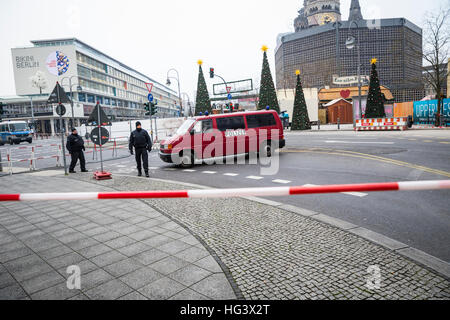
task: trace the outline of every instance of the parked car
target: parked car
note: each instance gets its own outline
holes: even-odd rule
[[[284,148],[286,144],[284,134],[282,122],[278,114],[274,110],[202,116],[186,120],[173,137],[162,141],[159,155],[164,162],[177,164],[186,167],[190,167],[197,163],[202,163],[208,160],[220,159],[253,153],[257,154],[263,151],[264,155],[271,157],[274,147]]]
[[[7,143],[11,145],[15,144],[19,144],[26,141],[31,144],[33,139],[33,132],[25,121],[9,121],[0,123],[0,145]]]

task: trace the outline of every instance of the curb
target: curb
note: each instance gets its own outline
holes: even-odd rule
[[[435,272],[446,279],[450,281],[450,264],[440,259],[408,245],[378,233],[337,218],[298,207],[256,197],[241,197],[241,198],[277,208],[309,218],[321,222],[350,233],[387,249],[393,251],[410,260],[422,266]],[[177,184],[188,187],[193,187],[201,189],[211,189],[210,187],[194,184],[164,179],[150,178],[150,180],[175,184]]]

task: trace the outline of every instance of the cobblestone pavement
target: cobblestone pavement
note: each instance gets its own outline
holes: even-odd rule
[[[0,203],[0,299],[98,299],[102,300],[123,299],[151,299],[155,300],[174,299],[198,300],[207,299],[236,299],[236,295],[218,263],[198,240],[182,227],[142,202],[137,200],[103,202],[99,201],[65,202],[18,202]],[[86,192],[112,189],[63,177],[40,176],[51,172],[0,178],[0,193],[47,192]],[[78,265],[81,270],[81,290],[68,290],[67,285],[67,266]]]
[[[146,200],[150,205],[185,225],[215,251],[219,257],[229,270],[231,276],[237,284],[245,299],[446,299],[450,298],[450,285],[449,281],[392,251],[372,243],[355,235],[312,219],[270,206],[243,199],[213,200],[191,199],[165,200]],[[135,190],[186,189],[177,185],[150,180],[116,176],[105,184],[118,190]],[[374,280],[375,270],[379,270],[381,276],[379,290]]]

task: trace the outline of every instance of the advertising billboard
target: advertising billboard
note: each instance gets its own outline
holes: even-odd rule
[[[437,110],[438,104],[438,100],[431,100],[427,101],[414,101],[414,123],[427,123],[434,122]],[[442,116],[445,123],[450,123],[450,99],[444,99],[443,102]]]
[[[75,46],[71,45],[65,46],[53,47],[51,46],[12,49],[12,57],[16,91],[16,95],[29,95],[40,94],[41,90],[43,94],[50,94],[54,87],[57,81],[61,82],[62,78],[77,75],[76,64],[76,55]],[[65,86],[69,81],[65,81]]]

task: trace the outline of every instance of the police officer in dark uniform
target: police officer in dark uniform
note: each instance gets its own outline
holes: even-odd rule
[[[129,142],[129,149],[131,154],[133,155],[133,148],[134,146],[137,165],[138,172],[138,176],[142,176],[142,161],[143,163],[144,171],[147,178],[149,177],[148,158],[148,154],[152,149],[152,141],[147,131],[143,129],[141,123],[137,121],[136,126],[136,130],[132,132]]]
[[[84,154],[85,149],[84,142],[81,136],[79,136],[77,130],[74,128],[71,135],[67,138],[67,142],[66,146],[71,156],[71,163],[69,169],[69,173],[76,173],[74,170],[77,163],[79,159],[80,161],[81,172],[89,172],[86,169],[86,164]]]

